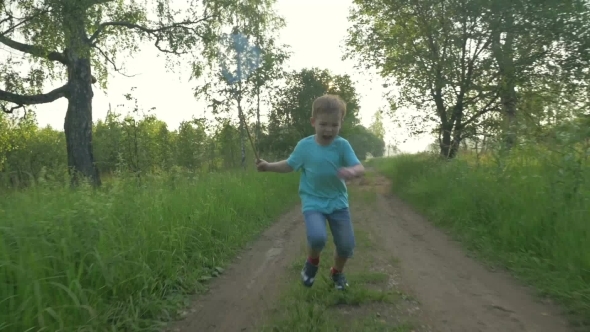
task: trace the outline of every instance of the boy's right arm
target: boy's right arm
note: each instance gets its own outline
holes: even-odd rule
[[[287,162],[287,160],[283,160],[278,162],[268,163],[267,167],[267,171],[281,173],[288,173],[293,171],[293,169]]]
[[[304,162],[305,152],[304,154],[305,149],[301,146],[301,141],[298,143],[288,159],[277,162],[270,163],[263,160],[259,160],[257,168],[258,166],[259,171],[273,172],[280,173],[288,173],[302,168]]]

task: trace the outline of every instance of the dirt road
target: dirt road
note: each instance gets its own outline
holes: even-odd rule
[[[459,246],[403,202],[389,193],[389,182],[383,177],[374,173],[366,179],[350,185],[351,189],[374,194],[374,203],[370,206],[362,202],[350,202],[356,229],[367,231],[380,248],[372,253],[380,262],[397,261],[395,287],[418,300],[419,312],[416,316],[420,327],[412,330],[467,332],[483,331],[488,332],[553,332],[570,331],[565,320],[558,315],[556,309],[535,299],[529,290],[502,272],[492,272],[466,255]],[[283,216],[254,243],[242,253],[223,275],[211,283],[209,292],[194,299],[194,304],[187,312],[185,319],[174,324],[170,329],[177,332],[242,331],[257,331],[257,326],[270,318],[266,316],[277,302],[288,281],[293,282],[292,262],[302,259],[300,249],[305,240],[304,229],[299,207],[295,207]],[[357,313],[366,315],[372,308]]]

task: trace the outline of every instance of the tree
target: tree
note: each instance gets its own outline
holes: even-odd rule
[[[562,75],[567,64],[579,71],[587,61],[575,61],[568,50],[578,49],[583,55],[576,58],[588,59],[587,51],[582,48],[588,43],[573,35],[587,31],[576,11],[585,12],[583,2],[578,0],[556,1],[525,0],[505,1],[478,0],[474,1],[454,0],[369,1],[355,0],[355,7],[350,17],[353,24],[346,42],[348,50],[345,57],[356,57],[361,67],[376,67],[384,78],[391,79],[400,90],[391,92],[392,107],[415,107],[417,111],[410,121],[415,134],[424,131],[422,123],[436,122],[436,132],[439,136],[440,154],[448,159],[455,156],[463,139],[480,133],[477,127],[485,125],[504,129],[506,146],[513,146],[516,113],[518,105],[518,90],[549,89],[551,76]],[[499,124],[500,114],[506,119],[504,126]],[[569,70],[570,77],[578,77]]]
[[[322,70],[315,68],[290,72],[286,76],[286,85],[276,92],[273,97],[275,101],[273,109],[271,113],[269,126],[273,126],[275,130],[282,126],[287,126],[292,128],[301,137],[313,134],[313,129],[310,124],[310,120],[313,101],[317,98],[325,94],[337,94],[347,103],[347,112],[344,121],[343,132],[355,126],[359,123],[358,114],[360,108],[358,95],[349,75],[335,75],[327,70]]]
[[[488,88],[493,78],[489,76],[490,60],[482,55],[490,43],[489,34],[478,23],[481,17],[477,2],[420,0],[404,1],[399,0],[389,1],[379,0],[375,1],[355,0],[355,7],[350,17],[353,24],[348,34],[346,58],[357,58],[361,67],[377,67],[382,76],[393,80],[399,88],[399,93],[390,95],[394,108],[403,106],[416,107],[419,114],[412,119],[416,134],[423,130],[420,124],[433,120],[437,123],[437,131],[440,138],[440,154],[448,159],[455,156],[465,128],[477,121],[480,116],[496,108],[497,91]]]
[[[49,103],[61,98],[67,98],[68,105],[64,126],[67,147],[68,163],[73,183],[77,183],[81,176],[90,178],[95,185],[100,185],[100,178],[94,160],[92,145],[92,115],[93,83],[99,83],[102,88],[106,87],[109,70],[121,71],[115,57],[123,51],[135,52],[139,42],[145,39],[153,41],[156,48],[167,55],[179,55],[192,53],[194,76],[200,76],[205,61],[210,61],[213,54],[210,50],[222,28],[236,16],[244,14],[240,1],[215,0],[204,2],[192,0],[183,8],[174,8],[170,0],[157,0],[154,7],[149,7],[136,2],[126,2],[122,0],[49,0],[41,2],[27,0],[9,2],[3,1],[0,5],[0,44],[29,56],[32,68],[27,76],[22,76],[17,72],[14,60],[7,61],[0,69],[0,77],[4,82],[4,89],[0,89],[0,101],[4,101],[2,108],[4,112],[12,112],[27,105]],[[45,78],[55,80],[64,77],[65,85],[48,92],[43,92]]]
[[[313,134],[314,130],[310,123],[313,100],[325,94],[337,94],[347,103],[347,111],[340,135],[347,138],[357,134],[356,128],[360,123],[358,113],[360,109],[359,98],[353,83],[348,75],[336,75],[327,70],[315,68],[289,72],[285,76],[285,85],[276,91],[272,96],[274,101],[272,110],[269,116],[268,134],[261,144],[265,146],[266,150],[274,152],[281,156],[290,153],[300,139]]]
[[[285,25],[284,19],[276,14],[271,7],[275,0],[249,0],[241,3],[243,12],[248,14],[248,20],[235,18],[231,33],[222,36],[217,41],[214,58],[217,60],[210,62],[207,86],[195,88],[195,97],[203,97],[208,101],[214,115],[224,113],[229,116],[237,113],[239,121],[241,156],[242,167],[246,168],[246,140],[254,140],[247,124],[247,116],[256,113],[256,127],[254,131],[256,142],[261,133],[260,112],[264,92],[273,89],[272,83],[281,76],[283,63],[289,56],[285,45],[278,45],[276,33]]]
[[[358,125],[350,130],[347,137],[350,143],[354,150],[356,155],[361,161],[366,159],[368,154],[374,157],[382,157],[385,151],[385,144],[384,140],[376,135],[369,129],[361,125]]]
[[[373,120],[369,128],[370,131],[377,137],[382,140],[384,139],[385,135],[385,130],[383,120],[383,110],[379,109],[381,110],[376,111],[373,116]]]
[[[205,130],[205,124],[204,119],[194,119],[191,121],[183,121],[179,127],[176,143],[177,161],[179,166],[189,169],[198,169],[206,159],[206,150],[207,136]]]
[[[490,52],[498,79],[498,90],[501,103],[501,108],[505,123],[503,127],[503,144],[509,151],[516,142],[518,106],[522,95],[516,90],[536,90],[536,93],[541,93],[551,85],[555,88],[556,76],[568,77],[565,82],[570,81],[570,77],[579,77],[580,65],[569,68],[563,65],[572,59],[572,55],[578,53],[574,58],[588,60],[589,50],[571,48],[579,41],[578,37],[588,30],[588,22],[583,23],[588,11],[584,1],[576,0],[545,1],[535,0],[509,0],[489,1],[482,2],[484,14],[482,24],[491,34]]]

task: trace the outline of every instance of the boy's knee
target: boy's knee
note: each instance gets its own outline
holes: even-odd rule
[[[310,247],[314,250],[320,251],[325,247],[327,240],[327,236],[324,234],[311,234],[313,235],[308,235],[308,242]]]
[[[343,241],[338,245],[336,249],[337,253],[338,256],[342,258],[350,258],[353,256],[355,247],[355,241],[353,236],[352,238],[347,240],[348,241]]]

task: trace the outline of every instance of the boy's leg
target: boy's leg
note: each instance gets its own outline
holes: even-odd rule
[[[305,286],[310,287],[313,285],[318,268],[320,256],[321,252],[325,246],[327,240],[326,217],[321,213],[314,211],[307,211],[303,213],[306,227],[308,246],[308,257],[304,265],[304,267],[301,273],[302,281]]]
[[[337,289],[343,289],[348,286],[347,281],[343,272],[347,260],[353,256],[355,245],[355,240],[354,231],[349,210],[348,208],[335,211],[327,217],[334,241],[334,243],[336,248],[334,260],[334,265],[331,271],[331,275]]]

